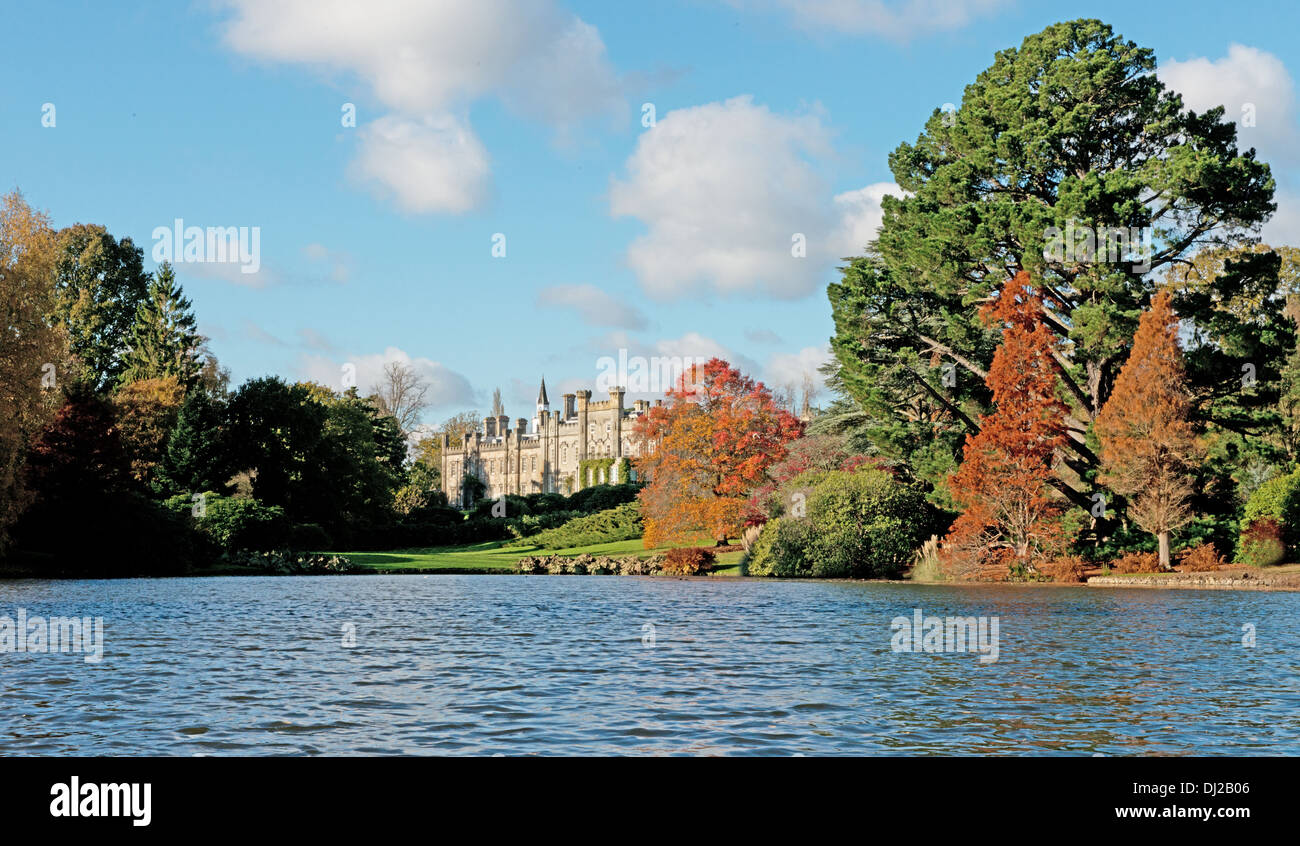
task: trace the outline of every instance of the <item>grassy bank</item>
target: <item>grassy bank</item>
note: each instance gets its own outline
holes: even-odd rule
[[[668,547],[646,550],[639,539],[635,539],[556,550],[547,550],[532,546],[504,546],[502,541],[487,542],[457,546],[404,549],[379,552],[340,552],[326,553],[345,556],[365,571],[394,574],[513,573],[516,561],[524,556],[557,554],[568,556],[584,554],[614,556],[635,555],[641,557],[664,552]],[[739,546],[719,555],[716,576],[736,576],[740,574],[739,562],[742,553]]]

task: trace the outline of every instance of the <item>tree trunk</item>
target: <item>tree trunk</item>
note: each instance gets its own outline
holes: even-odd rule
[[[1158,532],[1159,563],[1163,570],[1170,570],[1169,531]]]

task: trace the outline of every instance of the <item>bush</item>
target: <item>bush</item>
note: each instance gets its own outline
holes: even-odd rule
[[[1116,572],[1124,574],[1135,573],[1153,573],[1162,572],[1159,562],[1159,556],[1153,552],[1129,552],[1113,562],[1112,569]]]
[[[1283,540],[1289,545],[1294,544],[1300,529],[1300,470],[1286,475],[1272,478],[1260,485],[1247,500],[1242,521],[1244,525],[1248,526],[1260,518],[1271,518],[1280,523],[1284,534]]]
[[[1222,569],[1227,565],[1227,561],[1220,555],[1216,547],[1210,543],[1204,543],[1197,546],[1188,548],[1178,554],[1179,565],[1175,568],[1182,572],[1203,572],[1216,571]]]
[[[1287,550],[1283,540],[1283,532],[1281,524],[1276,519],[1269,517],[1261,517],[1250,523],[1242,535],[1236,560],[1240,563],[1255,567],[1271,566],[1281,564],[1285,559]]]
[[[532,545],[546,549],[562,549],[600,544],[640,538],[644,531],[639,502],[633,501],[593,514],[572,517],[561,525],[515,541],[513,545]],[[577,512],[566,512],[577,516]]]
[[[1085,571],[1091,566],[1082,556],[1072,555],[1067,555],[1040,564],[1038,568],[1041,574],[1052,581],[1066,583],[1080,583],[1085,581]]]
[[[635,483],[623,483],[615,485],[597,485],[580,490],[567,497],[565,508],[590,514],[608,510],[635,500],[642,487]]]
[[[797,477],[785,486],[786,501],[795,501],[791,494],[806,491],[802,515],[792,512],[767,524],[746,561],[748,574],[787,577],[858,578],[888,578],[900,576],[908,566],[921,542],[930,532],[933,514],[919,488],[877,468],[852,471],[816,471]]]
[[[698,575],[707,573],[712,571],[716,558],[712,549],[701,547],[684,547],[667,550],[662,568],[665,575]]]

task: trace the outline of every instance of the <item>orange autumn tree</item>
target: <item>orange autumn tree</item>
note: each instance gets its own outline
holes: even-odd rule
[[[1190,472],[1202,453],[1190,417],[1191,403],[1186,381],[1183,356],[1177,342],[1178,322],[1168,290],[1162,290],[1153,297],[1150,309],[1142,315],[1131,352],[1094,426],[1100,442],[1101,473],[1098,480],[1114,491],[1130,499],[1127,512],[1142,529],[1157,536],[1161,568],[1170,569],[1169,533],[1193,519],[1188,503],[1193,492]]]
[[[770,390],[716,357],[701,365],[692,365],[666,395],[666,404],[653,407],[636,422],[634,430],[643,447],[635,465],[639,476],[651,479],[640,495],[645,526],[644,543],[647,549],[673,542],[686,542],[705,534],[721,545],[741,532],[742,510],[751,492],[765,480],[768,466],[785,458],[788,443],[802,435],[802,422],[776,404]]]
[[[1002,340],[995,352],[985,381],[992,393],[994,410],[981,418],[979,433],[967,436],[961,465],[948,481],[951,494],[962,510],[944,542],[945,565],[963,575],[989,565],[1030,568],[1063,548],[1060,499],[1052,486],[1059,451],[1065,444],[1065,406],[1057,396],[1058,370],[1054,355],[1060,340],[1043,321],[1041,300],[1022,271],[980,313],[986,321],[1004,326]]]

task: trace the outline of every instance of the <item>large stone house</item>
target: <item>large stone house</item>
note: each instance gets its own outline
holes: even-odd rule
[[[592,401],[589,389],[563,395],[562,408],[551,410],[543,377],[533,419],[517,418],[512,429],[508,415],[484,418],[482,428],[453,439],[449,433],[442,433],[441,467],[443,491],[452,505],[466,506],[463,482],[467,473],[477,477],[486,488],[482,496],[495,499],[503,495],[545,492],[570,493],[593,483],[627,481],[619,477],[620,459],[638,456],[640,447],[632,433],[633,422],[650,409],[650,402],[637,399],[630,408],[624,407],[624,388],[611,388],[608,400]]]

